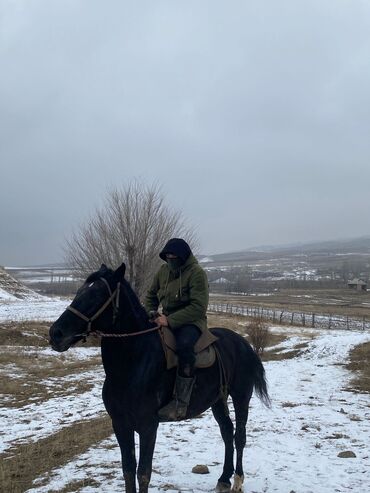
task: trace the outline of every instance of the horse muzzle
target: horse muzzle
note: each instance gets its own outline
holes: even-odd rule
[[[52,349],[58,352],[63,352],[69,349],[72,344],[74,337],[69,337],[64,335],[62,331],[55,322],[49,329],[49,342]]]

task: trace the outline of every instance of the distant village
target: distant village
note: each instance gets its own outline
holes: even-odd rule
[[[270,293],[287,290],[346,290],[359,294],[367,292],[370,276],[370,239],[344,245],[333,243],[327,246],[308,245],[294,248],[249,251],[215,255],[199,255],[198,260],[207,273],[211,293],[235,293],[244,295]],[[81,282],[70,269],[62,265],[34,267],[0,267],[0,286],[4,289],[13,286],[11,290],[21,296],[22,290],[27,288],[46,295],[70,296],[76,291]]]

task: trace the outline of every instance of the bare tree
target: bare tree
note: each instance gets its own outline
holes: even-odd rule
[[[115,188],[108,193],[104,205],[94,213],[86,223],[82,224],[78,230],[74,232],[66,244],[65,250],[67,262],[76,272],[79,277],[84,277],[100,267],[103,262],[114,269],[124,261],[127,266],[127,277],[130,283],[140,297],[144,294],[154,274],[159,267],[160,261],[158,254],[160,250],[171,237],[179,236],[185,239],[194,251],[197,242],[194,231],[187,227],[181,212],[169,208],[165,203],[165,198],[159,185],[146,185],[136,180],[121,188]]]

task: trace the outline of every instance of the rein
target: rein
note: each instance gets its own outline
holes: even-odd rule
[[[107,300],[95,314],[89,318],[85,315],[70,305],[66,309],[70,311],[87,323],[87,329],[85,333],[75,335],[78,337],[83,337],[84,342],[89,335],[94,335],[98,337],[118,337],[120,338],[141,335],[158,330],[162,327],[160,325],[146,330],[130,333],[106,333],[96,330],[92,330],[91,326],[93,321],[97,319],[105,310],[110,304],[113,304],[113,324],[115,323],[119,308],[119,300],[121,283],[119,281],[115,290],[113,293],[105,278],[101,277],[100,279],[104,282],[108,290],[110,296]]]
[[[143,331],[140,331],[132,333],[111,333],[111,334],[100,332],[102,331],[91,331],[90,333],[99,337],[130,337],[134,336],[141,335],[161,329],[160,325],[157,326]]]

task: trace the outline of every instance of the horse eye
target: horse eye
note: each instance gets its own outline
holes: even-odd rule
[[[94,282],[91,282],[88,286],[89,288],[93,286]]]

